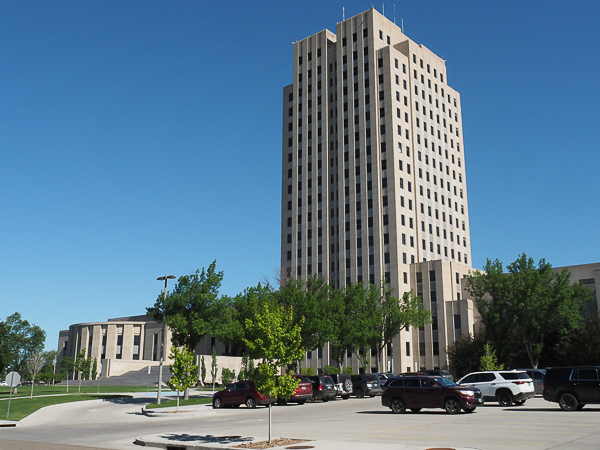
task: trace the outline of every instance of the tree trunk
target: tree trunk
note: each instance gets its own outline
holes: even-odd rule
[[[271,412],[272,406],[270,396],[269,399],[269,416],[268,435],[268,442],[270,445],[271,441]]]
[[[31,388],[30,399],[32,399],[33,391],[33,389],[35,381],[35,376],[34,374]]]
[[[182,399],[187,400],[189,399],[189,387],[186,387],[184,391],[184,398]]]

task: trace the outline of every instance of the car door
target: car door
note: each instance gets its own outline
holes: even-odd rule
[[[421,386],[419,378],[406,377],[404,380],[403,396],[405,401],[406,408],[421,408]]]
[[[476,387],[477,387],[481,390],[484,397],[495,397],[497,388],[499,387],[499,381],[496,373],[480,373],[480,378],[478,383]]]
[[[421,378],[421,389],[419,397],[420,401],[420,407],[427,408],[435,408],[442,407],[442,399],[440,398],[441,386],[434,380],[430,378]]]
[[[600,389],[600,381],[598,378],[598,371],[594,368],[582,368],[573,370],[571,377],[571,381],[574,389],[580,402],[585,403],[592,403],[600,401],[599,393]]]

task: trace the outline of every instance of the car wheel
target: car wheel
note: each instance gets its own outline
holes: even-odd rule
[[[412,410],[410,411],[414,413],[418,413],[420,412],[422,408],[409,408]]]
[[[348,395],[344,395],[340,397],[345,400],[346,400],[350,397],[349,393]]]
[[[513,399],[511,394],[507,392],[502,392],[497,395],[497,400],[500,405],[504,407],[511,406],[513,402]]]
[[[240,404],[231,405],[235,408],[239,408],[240,406]]]
[[[459,401],[455,398],[448,398],[445,402],[444,407],[445,411],[450,414],[457,414],[460,412],[461,408]]]
[[[288,401],[285,399],[278,399],[277,402],[278,405],[287,405]]]
[[[370,394],[369,397],[373,398],[374,396],[375,398],[376,394]]]
[[[307,399],[307,402],[309,403],[313,403],[315,402],[315,398],[313,393],[313,395]]]
[[[222,399],[218,398],[217,398],[213,400],[213,408],[215,409],[219,409],[224,407]]]
[[[350,379],[346,379],[344,382],[343,386],[345,391],[347,392],[351,392],[352,390],[352,381],[351,383]]]
[[[256,408],[256,404],[257,406],[255,399],[252,397],[248,397],[245,402],[246,407],[251,409]]]
[[[475,411],[476,407],[467,407],[469,408],[464,408],[465,413],[473,413]]]
[[[559,401],[559,405],[562,410],[568,411],[572,411],[576,410],[579,404],[577,398],[573,395],[569,393],[565,393],[560,396]]]
[[[357,398],[363,398],[364,396],[364,391],[360,388],[356,390],[355,394]]]
[[[400,414],[404,413],[406,408],[404,403],[401,399],[397,398],[394,398],[390,403],[390,408],[392,412],[396,414]]]
[[[519,401],[514,401],[514,404],[517,406],[521,406],[525,404],[526,400],[521,400]]]
[[[579,403],[577,407],[577,410],[581,410],[585,407],[585,403]]]
[[[302,405],[306,402],[304,401],[298,401],[297,403],[298,405]]]

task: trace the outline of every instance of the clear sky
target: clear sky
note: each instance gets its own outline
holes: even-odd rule
[[[371,3],[354,1],[252,2],[230,1],[23,1],[0,4],[0,274],[0,319],[16,311],[48,332],[46,349],[56,349],[58,332],[71,324],[139,314],[153,304],[163,285],[156,278],[166,273],[181,276],[216,261],[225,276],[221,294],[234,295],[266,278],[272,280],[280,259],[280,217],[282,88],[292,82],[292,42],[327,28],[333,32],[345,6],[346,19],[371,7]],[[396,22],[403,18],[406,35],[446,59],[449,85],[461,92],[473,265],[480,269],[488,258],[511,262],[522,252],[557,266],[600,262],[599,114],[600,96],[600,1],[423,1],[397,3]],[[385,3],[385,16],[394,19],[394,3]]]

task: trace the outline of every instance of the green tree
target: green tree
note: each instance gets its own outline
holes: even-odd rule
[[[0,321],[0,376],[12,371],[21,371],[25,366],[26,361],[32,353],[43,351],[46,334],[41,328],[34,324],[30,324],[27,320],[23,320],[20,313],[17,312],[7,317],[5,321]]]
[[[332,338],[334,324],[327,312],[328,306],[331,299],[332,288],[326,281],[315,274],[306,280],[288,280],[276,293],[278,305],[293,307],[294,322],[299,323],[302,318],[304,322],[301,331],[301,344],[308,352],[324,346]]]
[[[206,370],[204,354],[201,357],[201,382],[204,387],[205,384],[206,374]]]
[[[484,347],[486,343],[486,338],[484,330],[479,330],[474,334],[462,335],[447,347],[447,352],[450,370],[459,378],[467,374],[478,370],[481,358],[484,353]]]
[[[292,308],[279,307],[273,308],[266,302],[260,312],[255,314],[254,319],[246,319],[247,338],[245,342],[251,357],[262,360],[256,371],[254,381],[258,391],[263,395],[269,398],[278,398],[288,399],[293,395],[299,384],[299,380],[290,374],[277,376],[283,366],[299,359],[305,353],[301,345],[301,328],[303,324],[303,319],[298,324],[294,320]],[[269,400],[269,444],[271,441],[271,404]]]
[[[328,365],[326,365],[323,369],[324,376],[325,375],[332,375],[339,374],[340,372],[339,368],[334,366]]]
[[[381,291],[381,301],[376,305],[380,311],[377,316],[378,320],[377,325],[377,335],[374,341],[371,343],[373,348],[377,348],[379,357],[378,360],[378,370],[383,372],[385,365],[381,358],[383,349],[397,334],[411,326],[418,328],[432,322],[432,314],[430,310],[425,309],[420,296],[417,296],[413,290],[404,293],[401,300],[394,296],[392,291],[385,288],[385,284],[382,282]],[[370,287],[373,291],[374,286]]]
[[[184,346],[180,348],[173,346],[169,358],[173,360],[173,364],[170,365],[170,369],[172,376],[167,384],[170,388],[177,391],[177,412],[179,409],[179,393],[188,389],[196,383],[197,378],[198,366],[195,364],[196,356]]]
[[[217,355],[215,346],[213,344],[212,351],[211,374],[212,380],[213,390],[214,392],[214,387],[217,376],[218,371],[217,366]]]
[[[555,365],[597,365],[600,360],[600,316],[596,313],[590,313],[584,318],[579,327],[562,336],[557,346]]]
[[[198,270],[192,274],[179,277],[174,290],[168,293],[165,301],[163,293],[159,295],[153,307],[147,308],[147,315],[160,323],[165,322],[172,332],[172,343],[176,346],[185,346],[192,354],[202,338],[210,333],[214,334],[218,324],[222,322],[224,309],[223,300],[218,298],[218,293],[223,277],[223,272],[216,272],[216,261],[213,261],[207,269]],[[184,399],[188,398],[189,390],[185,389]]]
[[[536,267],[533,259],[522,253],[516,261],[507,266],[508,274],[502,271],[503,264],[497,260],[491,262],[489,258],[483,272],[471,274],[467,277],[467,289],[473,297],[483,323],[495,348],[513,330],[517,333],[524,347],[532,367],[537,368],[547,334],[556,331],[563,333],[578,326],[584,304],[592,299],[591,291],[579,283],[570,284],[570,272],[567,268],[559,272],[553,270],[550,264],[541,259]]]
[[[73,376],[75,369],[75,364],[74,359],[68,356],[64,356],[66,357],[61,358],[59,362],[59,366],[60,372],[65,378],[67,382],[67,393],[68,389],[69,373]]]
[[[84,347],[75,358],[73,370],[78,372],[78,376],[79,382],[78,392],[80,392],[81,385],[81,381],[85,372],[88,367],[88,361],[86,357],[86,350]]]
[[[98,358],[94,357],[92,366],[91,371],[91,378],[92,380],[96,380],[98,376],[98,364],[97,359]]]
[[[225,386],[229,384],[233,381],[234,381],[236,377],[235,370],[233,370],[233,371],[228,368],[223,368],[221,372],[221,376],[222,384]]]
[[[311,376],[315,375],[315,371],[313,367],[305,367],[301,369],[300,372],[302,375]]]
[[[484,354],[480,357],[479,371],[487,371],[504,370],[504,364],[498,364],[497,358],[494,350],[492,346],[487,342],[484,347]]]
[[[32,382],[31,389],[30,398],[32,398],[36,375],[41,371],[46,362],[43,355],[39,352],[35,352],[31,353],[29,357],[26,361],[26,365],[28,370],[32,376]]]

